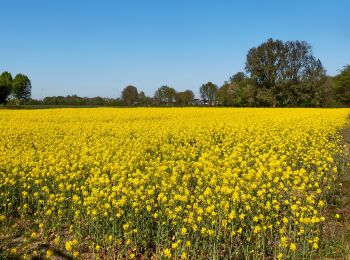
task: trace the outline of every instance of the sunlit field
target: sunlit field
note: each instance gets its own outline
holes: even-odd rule
[[[327,201],[335,189],[337,176],[343,164],[343,147],[339,132],[347,122],[349,109],[261,109],[201,108],[139,108],[129,109],[98,108],[92,109],[10,110],[0,110],[0,210],[1,240],[18,232],[21,242],[7,248],[11,254],[29,257],[37,255],[52,256],[58,251],[76,258],[100,257],[105,258],[124,258],[147,257],[184,259],[213,258],[263,258],[310,257],[319,251],[322,227],[326,222]],[[38,242],[49,244],[46,248],[35,250],[30,245]]]

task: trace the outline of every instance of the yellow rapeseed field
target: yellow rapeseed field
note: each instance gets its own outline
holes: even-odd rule
[[[20,224],[25,234],[20,247],[8,249],[20,255],[36,255],[27,244],[38,239],[45,240],[55,248],[77,258],[89,253],[95,256],[122,258],[132,258],[140,256],[166,258],[264,258],[309,257],[318,250],[322,225],[327,221],[324,213],[327,206],[327,199],[335,188],[337,175],[342,159],[342,147],[339,131],[346,123],[349,110],[343,109],[252,109],[216,108],[139,108],[129,109],[100,108],[96,109],[6,110],[0,110],[0,226],[9,232]],[[50,257],[55,252],[51,249],[46,251],[46,257]]]

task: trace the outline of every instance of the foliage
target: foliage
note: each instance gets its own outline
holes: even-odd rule
[[[16,100],[16,104],[18,105],[20,101],[27,100],[30,98],[31,94],[31,82],[27,76],[23,74],[17,74],[14,79],[12,85],[12,94]]]
[[[279,40],[270,39],[256,47],[252,48],[248,51],[246,65],[246,71],[249,72],[252,78],[256,83],[257,89],[257,106],[300,106],[304,107],[315,106],[320,106],[321,100],[320,92],[321,86],[325,80],[325,71],[320,60],[316,59],[312,54],[312,49],[310,45],[303,41],[291,41],[283,42]]]
[[[219,89],[217,94],[217,98],[219,105],[226,106],[244,107],[251,106],[255,106],[256,92],[256,88],[254,82],[249,78],[242,72],[238,72],[230,78],[229,82],[225,82],[223,86]]]
[[[155,99],[156,99],[160,101],[160,103],[171,104],[175,102],[176,94],[176,90],[173,88],[166,85],[164,85],[157,89],[157,90],[154,95]]]
[[[12,75],[8,72],[3,72],[0,76],[0,104],[2,104],[6,105],[6,104],[11,93],[12,87]]]
[[[25,101],[24,104],[31,105],[50,105],[81,106],[112,106],[121,105],[123,104],[122,100],[118,100],[109,98],[103,98],[99,96],[90,98],[86,97],[80,97],[76,95],[69,95],[65,96],[51,96],[45,97],[42,101],[32,100]]]
[[[126,87],[125,87],[122,92],[122,98],[124,102],[128,105],[134,105],[137,101],[139,96],[137,88],[134,86],[130,85]]]
[[[186,90],[182,92],[177,92],[175,96],[176,103],[180,105],[189,105],[190,103],[194,98],[194,93],[190,90]]]
[[[340,73],[340,74],[335,77],[335,85],[336,83],[335,91],[336,95],[340,102],[347,106],[350,106],[350,65],[348,65],[343,68],[343,69]]]
[[[215,103],[218,90],[218,89],[217,85],[216,85],[211,82],[207,82],[209,83],[203,84],[200,88],[200,94],[202,98],[203,99],[208,101],[208,105],[211,106],[213,106]]]
[[[27,243],[35,243],[39,238],[72,256],[80,255],[86,250],[98,257],[123,259],[137,257],[141,258],[238,259],[297,259],[312,258],[316,253],[321,242],[322,227],[327,220],[325,214],[327,199],[334,190],[342,155],[342,147],[338,131],[347,121],[349,109],[218,109],[214,108],[152,109],[82,109],[29,110],[17,111],[0,109],[0,141],[2,145],[0,152],[0,227],[8,232],[0,232],[0,241],[7,241],[9,235],[22,228],[25,235],[17,248],[5,248],[13,252],[34,256]]]

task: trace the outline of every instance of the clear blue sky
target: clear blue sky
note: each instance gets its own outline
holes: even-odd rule
[[[151,96],[160,85],[166,84],[179,90],[192,89],[197,95],[200,84],[210,81],[220,85],[233,74],[244,69],[247,51],[252,47],[260,44],[270,37],[285,40],[304,40],[312,45],[315,56],[321,59],[329,75],[333,75],[345,65],[350,63],[350,0],[308,0],[287,1],[277,0],[236,1],[224,0],[127,0],[122,1],[34,0],[12,0],[0,2],[0,71],[10,71],[13,75],[20,72],[29,76],[32,82],[32,97],[37,98],[49,95],[60,95],[77,94],[81,96],[95,96],[114,97],[119,96],[124,87],[131,84]]]

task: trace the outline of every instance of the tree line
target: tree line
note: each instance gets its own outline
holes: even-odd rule
[[[74,96],[62,96],[46,97],[42,100],[27,100],[26,104],[61,105],[123,106],[207,106],[262,107],[335,107],[350,106],[350,65],[345,66],[335,77],[328,76],[320,60],[313,55],[311,46],[306,41],[285,41],[270,39],[256,47],[251,48],[246,55],[245,72],[238,72],[232,76],[220,87],[210,81],[199,87],[200,99],[196,99],[193,90],[177,91],[171,86],[163,85],[156,90],[153,96],[147,96],[135,86],[130,85],[124,88],[120,98],[115,99],[98,97],[90,98]],[[11,93],[16,102],[28,99],[30,82],[26,76],[18,74],[13,81],[10,73],[4,72],[0,77],[0,88],[1,96],[0,103],[5,103]],[[18,92],[18,88],[29,90],[24,92]]]
[[[306,41],[285,41],[269,39],[257,47],[251,48],[248,52],[246,60],[245,72],[238,72],[231,77],[220,87],[210,82],[203,84],[199,90],[203,104],[210,106],[260,107],[329,107],[350,106],[350,65],[346,66],[337,76],[333,77],[327,76],[324,68],[320,60],[313,55],[311,46]],[[163,86],[155,92],[154,98],[159,100],[164,104],[181,104],[180,99],[176,95],[183,96],[183,92],[178,93],[172,88],[167,86]],[[122,99],[129,104],[137,104],[137,88],[129,86],[122,92]],[[183,104],[196,104],[190,101],[193,96],[187,95]],[[131,99],[129,93],[134,93]]]
[[[327,76],[326,71],[320,60],[313,55],[311,46],[306,41],[286,41],[270,39],[256,47],[251,48],[247,54],[245,68],[245,72],[238,72],[232,76],[220,87],[211,82],[203,84],[199,89],[201,97],[200,102],[195,102],[193,93],[190,89],[180,93],[168,86],[162,86],[154,93],[153,103],[171,105],[195,105],[249,107],[335,107],[350,106],[350,65],[345,66],[335,77]],[[143,92],[138,93],[137,87],[129,86],[122,91],[122,99],[125,104],[132,105],[142,104],[145,99]]]

